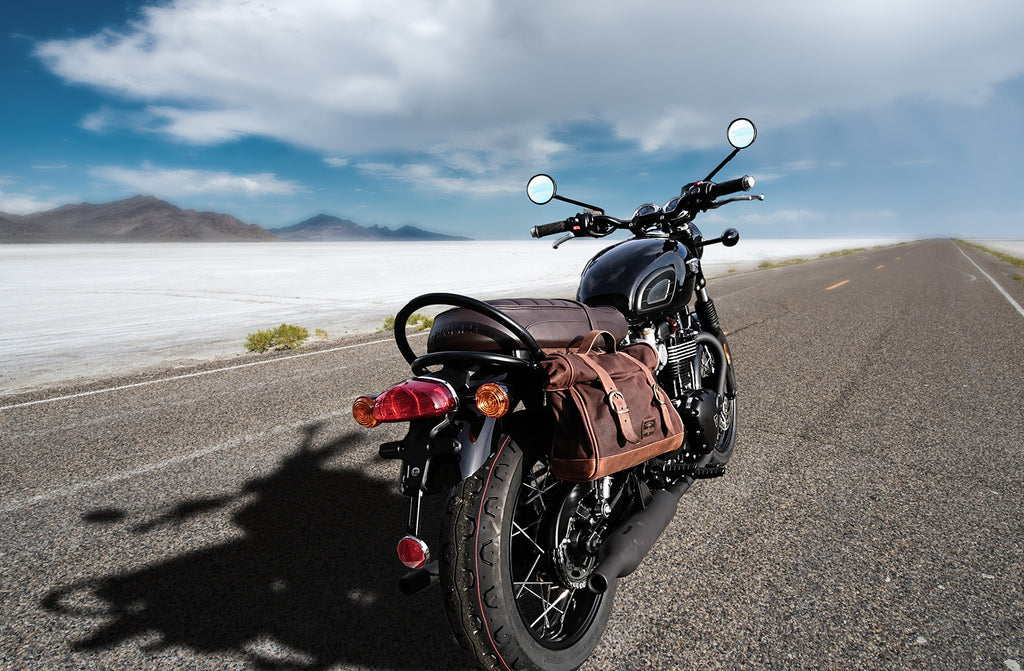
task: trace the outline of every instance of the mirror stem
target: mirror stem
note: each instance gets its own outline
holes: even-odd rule
[[[567,198],[557,194],[552,197],[554,199],[591,210],[599,214],[604,215],[605,211],[601,208],[585,203]]]
[[[705,177],[703,181],[709,181],[730,161],[740,152],[740,148],[735,148],[709,175]]]

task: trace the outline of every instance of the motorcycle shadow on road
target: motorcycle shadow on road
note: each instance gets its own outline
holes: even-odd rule
[[[302,444],[271,475],[250,481],[233,496],[186,500],[154,520],[130,527],[132,535],[147,533],[162,525],[175,525],[244,499],[248,502],[230,518],[246,534],[238,539],[181,554],[137,570],[92,578],[52,590],[41,603],[51,613],[89,619],[100,618],[103,623],[85,638],[72,643],[74,651],[87,653],[135,645],[146,655],[165,650],[185,648],[222,661],[243,657],[255,668],[319,669],[363,667],[401,669],[464,668],[464,659],[448,632],[437,591],[407,598],[398,591],[394,543],[405,527],[407,503],[389,484],[352,469],[328,466],[327,462],[352,449],[358,437],[350,433],[322,447],[313,447],[319,426],[307,426]],[[87,512],[86,523],[120,523],[125,516],[114,509]]]

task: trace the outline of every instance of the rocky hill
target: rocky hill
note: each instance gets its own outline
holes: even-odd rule
[[[230,215],[182,209],[151,196],[137,196],[132,198],[105,204],[82,203],[26,215],[15,215],[0,213],[0,242],[102,242],[193,241],[241,241],[278,240],[277,236],[258,226],[244,223]]]
[[[324,214],[320,214],[295,225],[283,228],[273,229],[273,233],[286,240],[299,241],[446,241],[469,240],[471,238],[438,234],[407,225],[395,230],[380,226],[365,227],[348,220]]]

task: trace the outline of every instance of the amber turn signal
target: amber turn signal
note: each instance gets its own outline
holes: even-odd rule
[[[509,395],[506,389],[501,385],[494,383],[485,383],[477,389],[475,397],[476,405],[479,411],[484,415],[491,418],[498,418],[503,416],[509,411],[511,403]]]
[[[357,398],[353,405],[352,410],[353,417],[361,425],[368,428],[372,428],[382,423],[374,416],[374,406],[375,398],[367,396],[362,396]]]

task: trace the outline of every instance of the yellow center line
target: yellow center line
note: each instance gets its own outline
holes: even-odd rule
[[[902,257],[896,257],[895,261],[896,260],[897,261],[901,260]]]
[[[836,284],[826,288],[826,290],[831,290],[841,286],[849,282],[851,280],[845,280]]]
[[[885,267],[885,264],[881,264],[876,267],[875,270],[881,269]]]

